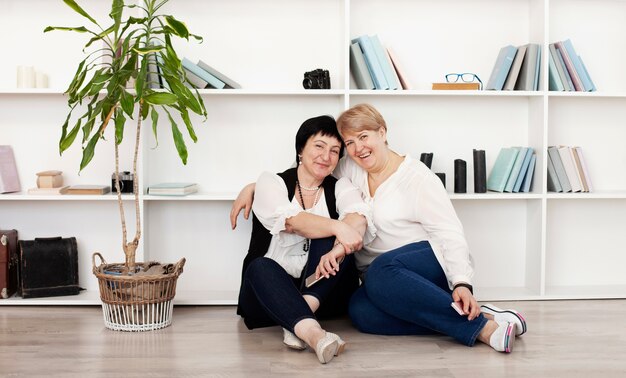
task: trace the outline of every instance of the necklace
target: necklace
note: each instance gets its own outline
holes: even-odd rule
[[[307,187],[299,185],[299,188],[301,188],[301,190],[308,191],[315,191],[320,189],[320,186],[312,187]]]
[[[307,190],[300,185],[298,180],[297,179],[296,184],[300,198],[302,205],[303,210],[306,210],[306,208],[302,193],[302,189],[303,189]],[[316,190],[315,196],[312,207],[314,207],[318,200],[321,187],[322,186],[318,186],[317,189],[313,189],[311,190]],[[303,250],[304,252],[308,252],[310,248],[310,239],[306,238],[305,240],[305,244],[303,246]]]

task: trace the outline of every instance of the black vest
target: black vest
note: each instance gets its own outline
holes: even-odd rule
[[[252,229],[250,242],[248,252],[243,262],[242,275],[242,281],[247,268],[252,261],[257,258],[262,257],[267,253],[271,242],[272,236],[269,230],[264,227],[253,212]],[[322,185],[329,214],[331,219],[338,219],[339,216],[336,209],[335,186],[337,179],[330,175],[323,180]],[[291,168],[278,174],[284,181],[287,187],[289,200],[292,201],[295,194],[297,177],[297,168]]]

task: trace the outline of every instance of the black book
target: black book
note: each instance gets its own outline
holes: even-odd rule
[[[422,153],[420,157],[420,161],[423,163],[430,169],[432,165],[433,155],[433,153]]]
[[[474,179],[474,193],[487,193],[487,188],[485,154],[485,150],[479,150],[473,149]]]
[[[454,193],[467,193],[467,181],[466,162],[461,159],[454,159]]]

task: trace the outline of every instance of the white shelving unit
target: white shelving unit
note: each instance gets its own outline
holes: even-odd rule
[[[621,147],[626,137],[626,77],[623,73],[626,0],[449,0],[439,1],[375,0],[265,1],[171,0],[171,13],[186,23],[193,33],[204,36],[203,44],[178,42],[179,55],[208,62],[241,83],[244,90],[201,90],[209,116],[205,124],[195,117],[198,144],[189,143],[188,166],[181,166],[166,125],[159,131],[158,149],[148,127],[144,129],[139,178],[142,187],[162,181],[196,181],[201,193],[180,198],[140,196],[143,231],[138,259],[167,261],[188,260],[178,284],[176,304],[236,304],[241,264],[249,242],[250,222],[240,218],[237,230],[230,230],[228,215],[232,201],[243,185],[254,180],[262,170],[279,171],[293,164],[293,135],[304,119],[321,114],[337,115],[343,110],[362,101],[374,104],[388,122],[390,145],[397,151],[418,157],[421,152],[434,152],[433,171],[446,173],[448,191],[465,228],[476,266],[475,286],[479,300],[516,300],[626,297],[625,253],[626,203],[626,149]],[[112,143],[101,143],[93,163],[78,176],[80,149],[75,146],[60,157],[56,146],[67,108],[63,92],[73,74],[85,39],[65,32],[41,33],[46,25],[81,25],[85,23],[59,0],[5,0],[0,18],[0,35],[6,35],[0,69],[0,143],[13,146],[24,191],[35,186],[35,172],[51,169],[62,170],[67,184],[108,183],[113,170]],[[31,196],[19,193],[0,195],[0,228],[16,228],[21,239],[51,236],[76,236],[79,245],[80,285],[88,290],[75,297],[0,300],[0,304],[21,305],[99,304],[96,279],[91,273],[91,254],[99,250],[109,262],[122,261],[121,234],[115,196]],[[547,92],[547,59],[542,59],[540,92],[431,91],[429,86],[451,72],[475,72],[486,83],[500,47],[509,44],[541,43],[545,58],[549,42],[571,38],[599,90],[595,93]],[[527,194],[473,193],[472,148],[485,149],[489,173],[501,146],[529,145],[538,153],[532,192]],[[364,34],[375,34],[397,54],[413,89],[408,91],[357,91],[349,72],[349,39]],[[546,148],[555,144],[582,145],[593,181],[595,193],[548,193],[546,189]],[[50,76],[50,89],[15,89],[16,66],[31,65]],[[333,90],[302,90],[302,74],[317,67],[330,70]],[[453,194],[453,159],[461,158],[468,162],[468,194]],[[108,15],[109,1],[88,1],[84,7],[101,15]],[[122,168],[130,170],[130,150],[124,152]],[[133,213],[132,197],[124,197],[128,215]]]

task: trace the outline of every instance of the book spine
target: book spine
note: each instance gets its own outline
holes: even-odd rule
[[[592,85],[584,70],[579,58],[578,54],[576,52],[570,39],[566,39],[568,40],[563,41],[563,45],[573,65],[576,72],[579,77],[584,91],[592,91]]]
[[[373,82],[369,71],[367,67],[360,44],[357,42],[351,44],[350,49],[350,62],[351,72],[355,80],[358,89],[364,89],[371,90],[376,88]]]
[[[200,59],[197,64],[203,70],[217,78],[219,80],[225,83],[225,86],[235,89],[241,89],[241,85],[222,73],[207,64]]]
[[[563,55],[559,49],[556,50],[558,59],[561,67],[563,67],[564,74],[566,78],[566,82],[567,82],[569,87],[569,91],[576,91],[574,84],[567,68],[563,59]]]
[[[473,160],[474,182],[474,193],[487,193],[486,175],[486,171],[485,150],[479,150],[473,149]]]
[[[550,154],[548,154],[547,158],[548,162],[547,171],[547,187],[548,191],[557,192],[563,192],[563,190],[555,170]]]
[[[370,70],[372,78],[377,89],[381,89],[383,90],[390,89],[386,81],[382,68],[379,63],[376,54],[369,37],[366,35],[362,35],[351,42],[358,42],[361,47],[367,64]]]
[[[530,192],[532,187],[531,187],[533,180],[533,176],[536,164],[536,154],[532,154],[528,169],[525,176],[522,187],[520,191],[526,193]]]
[[[552,161],[557,176],[563,192],[571,192],[572,188],[571,186],[564,167],[557,147],[555,146],[550,146],[548,149],[548,153]]]
[[[183,67],[190,71],[208,83],[212,87],[218,89],[224,89],[225,83],[221,81],[212,75],[202,69],[197,65],[190,61],[186,58],[183,58],[182,63]]]
[[[207,87],[208,86],[208,82],[207,82],[192,72],[185,68],[184,69],[187,81],[189,83],[194,87],[199,89],[203,89]]]
[[[556,42],[556,47],[560,52],[568,72],[569,73],[576,91],[585,91],[583,84],[567,51],[562,42]]]
[[[461,159],[454,159],[454,193],[467,193],[467,171],[466,162]]]
[[[387,55],[377,34],[370,37],[373,47],[386,80],[390,90],[397,90],[399,85],[394,74],[393,68],[388,60]]]
[[[559,58],[558,53],[553,42],[549,46],[550,55],[553,60],[561,81],[565,91],[570,91],[572,90],[568,83],[567,78],[564,71],[564,67]]]

